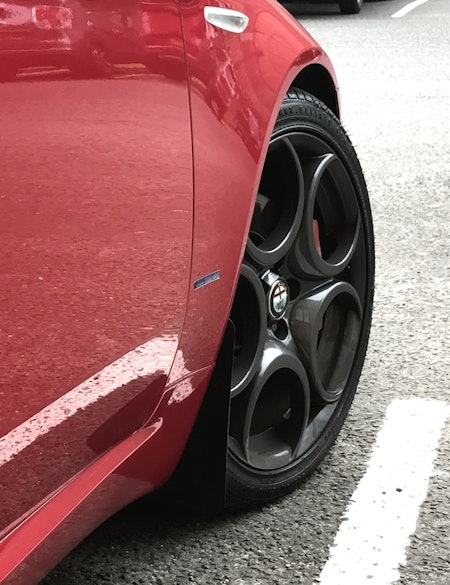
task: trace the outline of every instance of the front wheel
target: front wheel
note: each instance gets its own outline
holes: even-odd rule
[[[242,507],[268,502],[292,490],[316,467],[330,448],[343,424],[353,399],[367,347],[371,318],[374,281],[374,247],[371,214],[365,181],[353,147],[338,120],[326,106],[314,97],[301,91],[290,91],[281,108],[269,146],[254,210],[243,264],[230,317],[236,331],[232,374],[227,481],[227,504],[231,507]]]
[[[339,7],[342,14],[355,14],[360,12],[363,2],[363,0],[339,0]]]

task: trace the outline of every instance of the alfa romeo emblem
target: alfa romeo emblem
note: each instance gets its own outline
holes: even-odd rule
[[[275,319],[280,319],[284,314],[286,310],[289,298],[289,292],[287,283],[282,279],[277,279],[272,285],[269,291],[268,296],[268,308],[270,316]]]

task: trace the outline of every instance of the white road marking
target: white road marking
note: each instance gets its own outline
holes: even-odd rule
[[[412,398],[403,400],[394,400],[388,408],[365,474],[357,486],[331,549],[329,558],[322,571],[319,581],[319,585],[349,585],[367,583],[374,585],[389,585],[399,580],[399,566],[406,561],[406,550],[409,544],[409,537],[414,533],[421,505],[426,496],[441,433],[450,410],[450,405],[441,401]]]
[[[427,0],[414,0],[414,1],[408,4],[398,11],[392,15],[392,18],[400,18],[404,16],[419,6],[429,1]]]
[[[154,374],[157,369],[161,371],[168,371],[173,359],[177,345],[178,337],[174,335],[157,337],[129,352],[96,374],[68,392],[17,427],[0,438],[0,466],[6,463],[42,436],[80,410],[83,409],[135,379]]]

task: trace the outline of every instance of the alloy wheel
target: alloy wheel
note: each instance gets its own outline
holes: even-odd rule
[[[275,131],[269,146],[254,210],[246,251],[231,315],[236,331],[232,380],[229,443],[232,480],[236,483],[233,467],[247,475],[247,481],[265,479],[281,488],[301,471],[302,463],[316,451],[326,451],[322,440],[329,430],[342,424],[342,403],[351,401],[365,350],[370,319],[373,264],[367,245],[367,210],[361,207],[361,185],[352,175],[354,171],[338,143],[318,126],[292,120]],[[311,96],[300,94],[301,98],[309,100]],[[276,496],[280,490],[274,489],[270,491]]]

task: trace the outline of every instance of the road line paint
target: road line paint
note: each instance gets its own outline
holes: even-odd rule
[[[173,335],[153,339],[129,352],[68,392],[17,427],[0,438],[0,466],[6,463],[42,436],[77,412],[113,392],[133,380],[154,374],[156,370],[167,371],[171,365],[177,345],[178,337]]]
[[[355,490],[330,552],[330,556],[322,571],[319,581],[319,585],[349,585],[367,583],[374,585],[389,585],[399,580],[399,565],[406,562],[406,550],[409,544],[409,537],[414,533],[421,505],[426,496],[440,437],[447,417],[450,413],[450,405],[440,401],[412,398],[404,400],[394,400],[388,408],[365,474]]]
[[[414,0],[414,1],[408,4],[404,7],[392,15],[392,18],[400,18],[404,16],[419,6],[429,1],[427,0]]]

